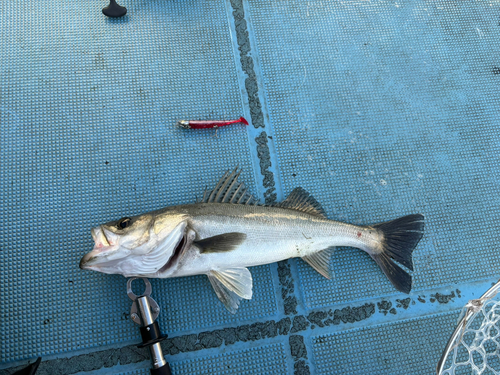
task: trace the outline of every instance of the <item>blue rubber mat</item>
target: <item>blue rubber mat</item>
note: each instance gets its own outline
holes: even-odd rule
[[[242,179],[263,204],[283,200],[295,187],[302,186],[322,204],[329,218],[359,224],[371,224],[418,212],[426,216],[425,235],[414,253],[413,291],[409,296],[396,291],[367,254],[351,248],[337,248],[332,261],[333,280],[325,280],[300,259],[251,268],[254,281],[253,300],[243,301],[236,315],[227,313],[204,276],[152,281],[153,297],[161,307],[158,324],[169,337],[161,345],[174,374],[212,373],[231,374],[293,373],[298,374],[427,374],[432,373],[464,304],[482,294],[498,276],[500,235],[495,225],[500,218],[500,168],[496,158],[500,150],[498,88],[500,81],[499,4],[480,1],[336,2],[284,0],[171,1],[121,0],[129,12],[121,19],[108,19],[100,12],[105,3],[52,0],[30,3],[14,0],[0,2],[0,263],[0,374],[10,374],[39,355],[44,359],[37,374],[149,374],[148,351],[136,348],[140,333],[129,317],[131,303],[126,294],[126,278],[79,270],[79,259],[93,247],[89,228],[108,221],[173,205],[193,202],[229,168],[242,167]],[[214,131],[187,131],[174,126],[178,119],[233,119],[244,115],[251,125],[233,125]]]

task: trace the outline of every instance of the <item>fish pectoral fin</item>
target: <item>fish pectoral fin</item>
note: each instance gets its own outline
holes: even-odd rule
[[[310,255],[301,258],[311,266],[318,272],[325,277],[331,280],[333,276],[330,271],[329,266],[331,256],[335,248],[331,247],[320,251]]]
[[[252,276],[247,268],[232,268],[221,271],[212,270],[207,275],[211,284],[212,285],[217,296],[229,311],[234,314],[238,308],[241,299],[252,299]]]
[[[206,238],[193,243],[200,249],[200,253],[210,253],[225,252],[233,250],[237,248],[247,237],[245,233],[233,232]]]

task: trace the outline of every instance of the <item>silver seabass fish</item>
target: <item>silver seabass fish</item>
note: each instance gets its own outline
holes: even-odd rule
[[[212,191],[206,191],[201,202],[171,207],[134,217],[128,217],[93,228],[94,249],[81,259],[80,267],[110,274],[121,274],[126,277],[138,276],[153,278],[167,278],[203,274],[207,275],[218,297],[230,312],[235,313],[241,299],[252,299],[252,277],[247,267],[271,263],[299,256],[325,277],[330,278],[329,267],[330,256],[334,246],[349,246],[364,250],[372,257],[397,290],[406,293],[411,291],[412,277],[396,263],[413,270],[412,253],[423,234],[424,223],[422,214],[414,214],[376,225],[360,226],[335,221],[327,219],[319,203],[302,188],[295,188],[284,202],[270,206],[260,206],[238,180],[239,173],[236,169],[225,174]]]

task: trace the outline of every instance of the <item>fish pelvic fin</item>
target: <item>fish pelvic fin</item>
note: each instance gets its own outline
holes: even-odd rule
[[[200,253],[210,253],[225,252],[233,250],[237,248],[247,237],[245,233],[232,232],[206,238],[193,243],[200,249]]]
[[[212,270],[207,275],[212,286],[217,296],[224,305],[228,311],[234,314],[238,309],[241,299],[252,299],[252,278],[251,274],[247,268],[232,268],[221,271],[219,270]]]
[[[318,272],[322,275],[328,279],[332,279],[333,277],[332,273],[329,266],[331,256],[335,248],[331,247],[320,251],[310,255],[301,258],[305,261]]]
[[[423,235],[424,225],[424,216],[420,214],[413,214],[387,222],[371,226],[383,234],[382,245],[382,251],[369,253],[396,289],[406,294],[410,293],[412,285],[412,277],[397,264],[395,262],[400,264],[413,271],[412,253]]]
[[[300,187],[296,187],[285,200],[272,206],[276,207],[292,209],[308,213],[319,217],[326,218],[326,215],[320,203],[316,201],[316,199],[305,190]]]

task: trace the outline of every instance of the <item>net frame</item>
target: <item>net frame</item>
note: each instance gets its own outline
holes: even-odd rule
[[[500,374],[500,300],[492,300],[500,290],[500,279],[490,288],[478,299],[470,300],[464,307],[460,316],[458,325],[449,340],[437,365],[436,370],[437,375],[480,374],[486,373],[491,374]]]

